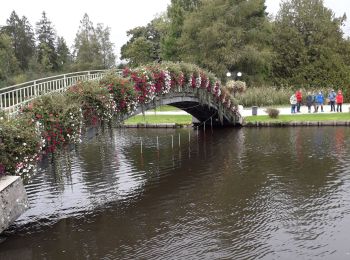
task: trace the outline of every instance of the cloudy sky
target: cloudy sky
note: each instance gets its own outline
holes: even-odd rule
[[[59,36],[63,36],[66,40],[69,46],[72,46],[75,35],[79,27],[80,21],[86,12],[89,16],[91,21],[96,25],[96,23],[102,23],[106,26],[111,27],[111,40],[114,42],[117,55],[119,56],[119,49],[127,40],[126,31],[137,26],[145,25],[158,14],[165,11],[171,0],[129,0],[125,1],[119,0],[100,0],[96,1],[86,0],[62,0],[58,1],[38,0],[5,0],[1,3],[0,14],[0,25],[5,25],[7,19],[14,9],[19,16],[26,15],[33,27],[40,18],[42,11],[46,12],[48,17],[52,22]],[[333,10],[338,16],[347,13],[350,20],[350,0],[325,0],[325,5]],[[278,11],[280,0],[265,0],[269,13],[274,14]],[[350,35],[349,20],[348,25],[344,30],[347,35]]]

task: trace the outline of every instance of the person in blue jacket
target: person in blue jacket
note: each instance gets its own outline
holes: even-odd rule
[[[324,97],[322,91],[318,91],[320,92],[316,95],[316,110],[318,113],[318,108],[321,107],[321,112],[325,112],[323,111]]]
[[[334,90],[335,89],[332,89],[329,94],[328,97],[328,98],[330,102],[331,110],[330,112],[335,112],[335,108],[336,94]]]

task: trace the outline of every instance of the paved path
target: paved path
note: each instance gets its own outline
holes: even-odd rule
[[[146,111],[145,114],[148,115],[190,115],[184,111],[180,110],[176,110],[178,111],[157,111],[156,113],[153,111]],[[250,116],[252,115],[252,108],[242,108],[240,105],[240,112],[243,117]],[[284,107],[275,107],[280,110],[280,114],[282,115],[286,115],[291,114],[291,108],[286,106],[282,106]],[[265,113],[266,108],[262,107],[259,107],[258,110],[257,114],[260,115],[267,115],[266,111]],[[343,104],[343,113],[349,113],[350,104]],[[307,114],[308,112],[307,106],[302,106],[301,109],[301,113],[299,114]],[[330,110],[330,106],[328,105],[324,105],[324,112],[322,113],[331,113]],[[313,106],[311,110],[312,112],[314,111]]]
[[[286,115],[291,114],[291,107],[287,107],[286,106],[282,107],[276,107],[280,112],[281,115]],[[244,117],[248,116],[252,116],[252,108],[244,108],[239,110],[242,116]],[[343,105],[342,109],[343,113],[349,113],[350,104],[343,104]],[[266,111],[265,113],[266,108],[260,108],[259,106],[257,113],[257,115],[267,115]],[[299,114],[308,114],[308,110],[307,106],[302,106]],[[330,105],[324,105],[323,108],[324,108],[324,112],[323,113],[333,113],[335,112],[330,112]],[[311,112],[315,111],[314,110],[313,106],[311,109]],[[317,113],[322,113],[319,108],[319,112]]]

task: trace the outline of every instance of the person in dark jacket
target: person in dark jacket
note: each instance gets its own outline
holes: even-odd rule
[[[307,95],[306,100],[306,104],[308,108],[308,113],[311,113],[311,105],[312,107],[314,100],[314,96],[310,93],[312,92],[308,92]]]

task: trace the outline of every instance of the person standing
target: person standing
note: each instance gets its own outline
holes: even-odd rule
[[[343,96],[342,91],[340,90],[338,90],[338,92],[336,96],[337,110],[337,112],[342,112]]]
[[[318,112],[317,109],[317,105],[316,100],[317,92],[313,92],[312,95],[312,104],[314,108],[314,113]]]
[[[321,112],[325,112],[323,110],[324,97],[322,91],[318,91],[320,92],[316,95],[316,110],[318,113],[318,108],[321,107]]]
[[[300,88],[299,90],[297,90],[295,94],[297,101],[297,112],[300,113],[300,109],[302,101],[302,92]]]
[[[328,97],[330,103],[331,109],[330,113],[331,112],[335,112],[335,106],[336,98],[336,94],[334,90],[335,89],[332,89],[329,94]]]
[[[291,109],[291,113],[293,114],[296,113],[295,108],[296,110],[297,100],[296,96],[294,93],[290,98]]]
[[[310,93],[312,92],[308,92],[307,95],[306,99],[306,103],[308,108],[308,113],[311,113],[311,107],[313,104],[314,98],[312,94]]]

